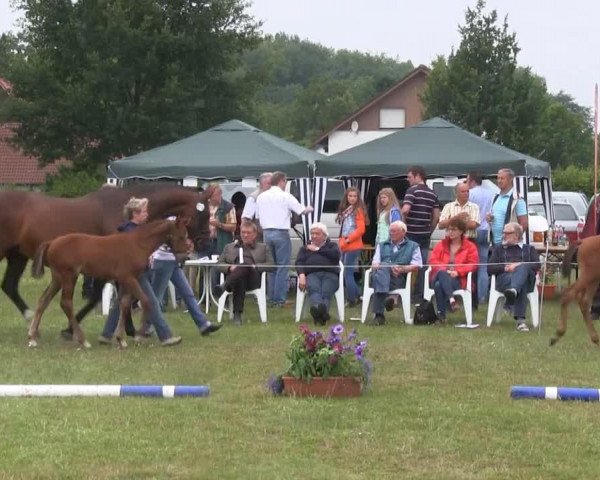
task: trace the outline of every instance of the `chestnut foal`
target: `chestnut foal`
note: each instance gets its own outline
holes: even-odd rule
[[[575,283],[562,292],[561,303],[561,311],[559,323],[555,336],[550,341],[550,345],[554,345],[565,333],[569,304],[574,300],[578,301],[590,338],[594,344],[599,345],[598,334],[592,322],[590,310],[592,299],[600,282],[600,240],[600,236],[593,236],[583,240],[579,246],[571,245],[563,258],[561,267],[563,276],[569,276],[573,257],[577,249],[577,261],[579,269],[579,277]]]
[[[86,348],[91,347],[73,314],[73,296],[76,280],[80,273],[108,281],[115,280],[119,285],[120,315],[118,325],[114,335],[121,348],[125,348],[125,314],[130,308],[132,297],[139,299],[143,310],[144,322],[151,304],[139,285],[137,278],[147,266],[151,253],[164,243],[169,244],[174,253],[186,253],[189,249],[186,222],[181,219],[173,220],[156,220],[143,225],[130,232],[101,236],[74,233],[62,236],[41,245],[35,255],[32,267],[32,275],[36,278],[43,276],[45,263],[51,270],[52,280],[39,299],[28,333],[30,347],[35,347],[39,338],[39,325],[43,314],[53,297],[62,289],[61,306],[67,317],[75,339]]]

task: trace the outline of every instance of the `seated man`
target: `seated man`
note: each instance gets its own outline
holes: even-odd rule
[[[374,290],[373,307],[374,316],[372,325],[383,325],[385,321],[383,310],[391,311],[395,304],[395,299],[387,294],[392,290],[404,288],[406,281],[406,272],[417,272],[422,265],[421,251],[417,243],[406,238],[407,225],[401,221],[395,221],[389,225],[389,240],[377,245],[372,262],[372,285]]]
[[[307,290],[311,306],[310,311],[315,325],[325,325],[329,317],[329,310],[331,299],[339,287],[339,264],[341,253],[337,244],[329,239],[326,225],[318,222],[312,224],[310,230],[311,242],[300,249],[296,262],[298,277],[298,286],[301,291]]]
[[[505,224],[502,231],[503,237],[502,242],[493,246],[488,268],[489,275],[496,275],[496,290],[503,292],[506,299],[505,306],[513,308],[513,314],[516,321],[516,327],[518,331],[525,332],[529,331],[525,321],[525,316],[527,304],[527,294],[534,290],[536,274],[540,267],[540,261],[538,253],[534,247],[523,243],[521,238],[523,233],[522,227],[515,222]]]
[[[262,271],[269,271],[273,269],[264,265],[274,265],[271,249],[265,244],[256,241],[258,231],[255,223],[243,220],[240,229],[241,242],[235,241],[226,245],[218,260],[218,264],[227,264],[220,267],[221,272],[225,273],[225,282],[214,287],[214,293],[218,298],[226,290],[233,293],[233,321],[235,325],[241,325],[244,306],[245,295],[247,291],[256,289],[260,287]]]

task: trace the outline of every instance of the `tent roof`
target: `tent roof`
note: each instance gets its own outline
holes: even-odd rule
[[[118,179],[138,178],[146,179],[197,177],[203,179],[227,178],[233,180],[245,177],[257,177],[265,171],[282,170],[290,177],[305,177],[309,175],[309,164],[325,156],[272,135],[239,120],[231,120],[182,140],[125,158],[110,162],[108,168]]]
[[[550,168],[548,163],[499,145],[472,134],[441,118],[436,117],[408,128],[316,161],[315,174],[319,176],[353,176],[358,177],[377,176],[388,177],[405,176],[408,168],[414,165],[422,166],[430,176],[451,176],[464,175],[474,169],[480,170],[484,176],[496,174],[499,168],[510,168],[517,174],[540,178],[550,178]]]

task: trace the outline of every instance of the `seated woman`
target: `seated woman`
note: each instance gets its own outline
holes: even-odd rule
[[[329,317],[329,310],[331,299],[339,287],[339,263],[341,254],[338,245],[329,239],[327,226],[318,222],[311,225],[310,231],[311,241],[308,245],[302,247],[297,255],[296,265],[298,276],[298,287],[303,291],[307,289],[311,306],[310,311],[315,324],[325,325]]]
[[[468,273],[476,271],[479,262],[477,246],[465,236],[467,225],[463,219],[455,217],[450,220],[446,230],[447,236],[435,246],[431,253],[429,260],[431,267],[430,281],[435,293],[438,319],[445,321],[448,304],[453,312],[458,308],[453,291],[466,288]]]

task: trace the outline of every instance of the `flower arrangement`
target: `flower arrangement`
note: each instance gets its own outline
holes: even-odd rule
[[[356,329],[346,334],[343,325],[339,324],[332,326],[326,336],[320,331],[311,331],[307,325],[303,324],[299,326],[300,334],[293,337],[286,355],[290,363],[287,369],[282,375],[271,377],[268,386],[273,393],[280,394],[283,390],[283,377],[288,375],[309,383],[315,377],[325,378],[332,377],[352,377],[361,382],[363,386],[368,385],[372,368],[371,364],[365,357],[367,350],[367,341],[359,341]]]

